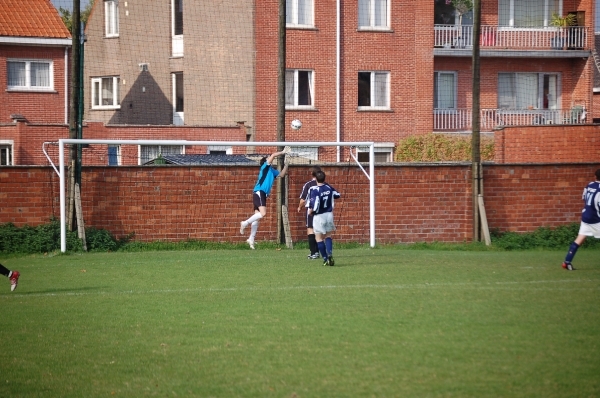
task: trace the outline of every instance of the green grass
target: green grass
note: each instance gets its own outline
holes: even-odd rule
[[[320,262],[306,260],[306,250],[279,250],[258,244],[258,250],[221,250],[83,254],[17,257],[6,258],[2,263],[23,273],[17,290],[11,293],[7,279],[0,286],[0,397],[139,397],[148,396],[249,397],[600,397],[600,250],[580,249],[574,263],[578,270],[570,273],[560,268],[564,251],[479,251],[370,249],[366,248],[337,249],[335,267],[323,267]]]

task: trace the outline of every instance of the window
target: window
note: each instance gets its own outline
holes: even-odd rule
[[[105,8],[105,33],[106,37],[119,37],[119,23],[118,4],[118,0],[108,0],[104,2]]]
[[[52,61],[40,60],[18,60],[8,59],[7,64],[8,83],[7,90],[37,90],[41,91],[48,90],[53,90],[53,65]]]
[[[176,155],[183,154],[184,148],[183,146],[168,146],[164,145],[150,146],[141,145],[140,148],[140,157],[139,164],[142,165],[156,158],[160,155]]]
[[[525,109],[557,109],[559,91],[558,87],[559,83],[559,74],[533,73],[499,73],[498,78],[498,107],[501,109],[520,110]]]
[[[358,6],[359,28],[376,29],[389,29],[389,4],[387,0],[358,0]]]
[[[12,159],[12,144],[10,144],[0,143],[0,166],[8,166],[13,164]]]
[[[116,109],[120,108],[120,95],[119,90],[120,78],[117,76],[92,78],[92,109]]]
[[[118,166],[122,164],[121,161],[121,146],[119,145],[108,145],[108,165],[111,166]]]
[[[233,151],[231,146],[216,146],[212,145],[207,147],[207,153],[213,155],[232,155]]]
[[[498,6],[499,8],[498,16],[499,20],[499,26],[512,27],[545,27],[550,25],[552,14],[557,13],[562,15],[562,0],[529,0],[525,1],[519,0],[499,0]]]
[[[285,102],[286,108],[295,107],[313,107],[313,72],[306,70],[286,70],[285,80]]]
[[[173,125],[184,125],[184,90],[183,73],[172,73],[173,95]]]
[[[358,72],[358,108],[385,109],[389,109],[389,72]]]
[[[183,38],[184,28],[183,21],[184,23],[183,10],[183,0],[171,0],[171,7],[172,13],[171,17],[172,43],[172,57],[183,57],[184,53],[184,45]]]
[[[313,0],[286,0],[286,25],[291,26],[314,26],[313,17]]]
[[[457,91],[456,87],[457,81],[457,72],[437,71],[434,74],[434,109],[456,109],[456,95]]]
[[[388,162],[393,162],[393,155],[394,143],[376,143],[374,146],[374,159],[375,163]],[[357,161],[369,163],[369,147],[357,147]]]

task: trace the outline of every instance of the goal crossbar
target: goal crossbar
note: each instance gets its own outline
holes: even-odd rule
[[[58,143],[59,147],[59,166],[60,196],[61,240],[61,252],[66,252],[66,194],[65,189],[66,185],[65,162],[65,145],[99,144],[100,145],[167,145],[190,146],[227,146],[280,147],[290,146],[297,147],[313,147],[317,146],[336,147],[350,147],[351,151],[354,147],[369,147],[369,171],[367,174],[355,157],[351,156],[363,171],[369,181],[370,213],[370,220],[369,224],[370,228],[370,246],[375,248],[375,211],[374,158],[374,142],[260,142],[238,141],[201,141],[179,140],[119,140],[97,139],[59,139]]]

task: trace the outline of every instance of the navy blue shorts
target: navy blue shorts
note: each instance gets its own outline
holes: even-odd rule
[[[308,214],[308,210],[307,209],[306,216],[306,224],[307,228],[313,228],[313,221],[314,215],[312,214]]]
[[[266,203],[267,195],[262,191],[255,191],[253,194],[253,200],[254,210],[259,210],[259,207],[266,207]]]

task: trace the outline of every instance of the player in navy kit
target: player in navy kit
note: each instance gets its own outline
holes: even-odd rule
[[[588,183],[583,192],[584,208],[582,211],[581,223],[578,235],[574,242],[571,243],[569,250],[562,265],[563,268],[570,271],[575,270],[571,263],[578,249],[583,243],[588,235],[600,239],[600,168],[595,173],[596,181]]]
[[[300,200],[298,208],[298,212],[305,211],[306,213],[306,221],[308,241],[310,252],[307,259],[319,259],[319,251],[313,228],[313,215],[309,213],[308,209],[309,197],[309,189],[317,185],[316,178],[316,173],[322,169],[318,166],[313,166],[310,168],[312,179],[304,184],[300,196]]]
[[[260,168],[258,177],[253,190],[253,194],[254,214],[246,220],[240,223],[240,234],[244,236],[244,230],[249,224],[251,227],[251,233],[247,241],[251,249],[254,249],[254,241],[260,220],[266,215],[266,200],[270,193],[274,180],[278,177],[282,178],[286,175],[288,168],[288,164],[285,164],[281,172],[271,166],[274,159],[279,156],[284,155],[286,151],[272,153],[269,157],[263,157],[260,161]]]
[[[309,213],[314,215],[313,222],[313,227],[318,247],[324,261],[323,265],[334,266],[334,261],[332,253],[333,247],[331,234],[335,229],[333,214],[334,204],[334,199],[338,199],[341,195],[331,186],[325,182],[326,175],[322,170],[315,173],[317,186],[311,188],[309,192]]]

